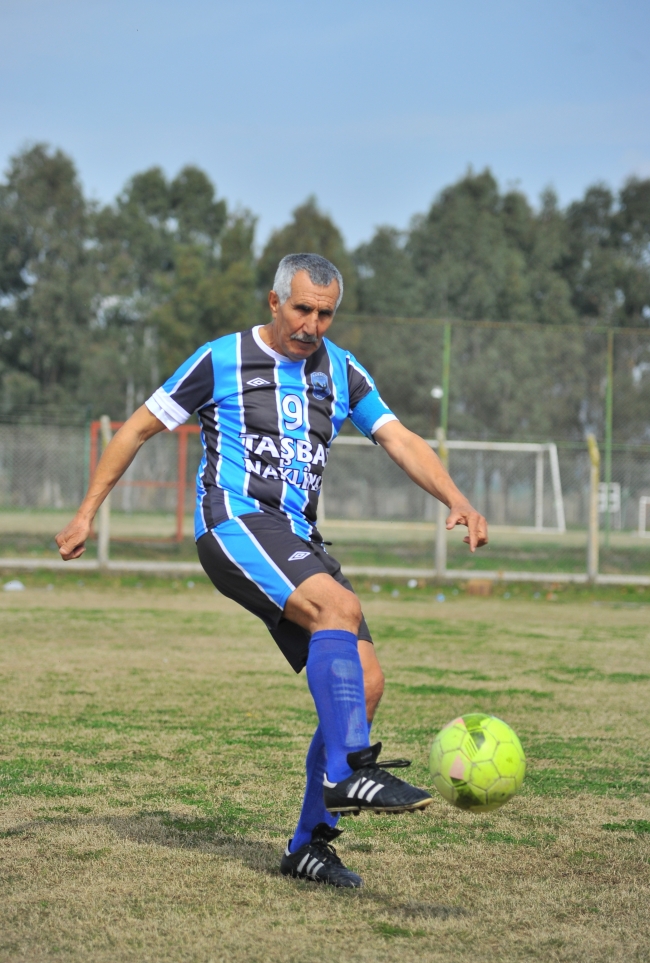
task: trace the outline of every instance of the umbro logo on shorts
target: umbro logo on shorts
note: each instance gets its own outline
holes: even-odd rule
[[[310,555],[310,552],[306,551],[295,551],[288,559],[288,561],[302,560]]]
[[[260,387],[271,383],[260,377],[257,377],[247,381],[246,384],[255,387]]]

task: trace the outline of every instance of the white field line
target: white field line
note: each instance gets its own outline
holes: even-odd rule
[[[510,582],[572,583],[587,584],[587,573],[460,570],[447,569],[443,581],[466,581],[472,579],[482,579],[504,583]],[[197,562],[158,562],[154,561],[110,560],[103,570],[110,572],[189,575],[194,574],[203,574],[202,566]],[[67,562],[56,559],[18,558],[0,558],[0,570],[27,570],[80,571],[100,571],[98,561],[84,559]],[[344,566],[345,575],[351,576],[385,578],[415,578],[431,580],[437,579],[434,568],[381,567],[377,566]],[[627,585],[650,586],[650,576],[611,574],[599,574],[595,583],[601,585]]]
[[[588,580],[586,573],[504,571],[460,570],[446,569],[443,581],[466,581],[472,579],[481,579],[499,582],[531,582],[554,583],[571,583],[586,584]],[[347,576],[363,576],[367,577],[436,579],[435,569],[425,569],[390,567],[343,566]],[[650,586],[650,576],[618,575],[600,574],[595,582],[600,585],[631,585]]]
[[[50,570],[63,572],[90,571],[127,572],[161,574],[203,574],[203,569],[199,562],[172,562],[138,561],[127,560],[121,561],[109,560],[106,566],[100,566],[98,561],[81,559],[66,562],[62,560],[53,558],[48,559],[28,558],[6,558],[0,557],[0,570],[14,569],[25,570]]]

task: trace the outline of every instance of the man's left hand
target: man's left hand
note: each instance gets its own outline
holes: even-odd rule
[[[468,529],[468,535],[462,540],[469,545],[471,553],[488,542],[487,525],[486,519],[467,502],[467,500],[457,504],[452,503],[446,525],[446,530],[451,530],[457,525],[465,525]]]

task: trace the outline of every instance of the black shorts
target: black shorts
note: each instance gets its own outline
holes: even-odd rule
[[[197,543],[199,559],[206,573],[220,593],[237,602],[264,622],[282,652],[294,670],[299,673],[306,665],[310,635],[308,631],[285,618],[283,612],[288,597],[303,581],[315,574],[328,574],[347,589],[353,591],[351,584],[343,575],[339,563],[327,553],[322,543],[307,542],[295,535],[285,517],[263,512],[254,512],[226,521],[201,537]],[[363,618],[358,635],[361,639],[372,641],[367,624]]]

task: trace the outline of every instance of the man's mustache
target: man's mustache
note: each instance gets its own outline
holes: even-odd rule
[[[302,343],[311,344],[318,344],[318,335],[311,335],[304,333],[297,333],[290,336],[290,340],[298,341]]]

